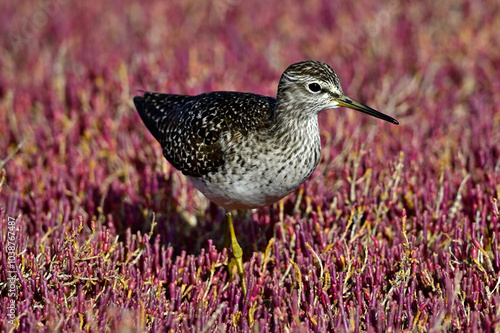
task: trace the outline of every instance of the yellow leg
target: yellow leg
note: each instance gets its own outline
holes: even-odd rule
[[[232,215],[230,211],[226,211],[226,215],[228,222],[231,242],[233,255],[235,260],[238,271],[242,285],[244,295],[245,297],[247,292],[245,279],[244,274],[242,256],[243,258],[243,252],[239,244],[238,244],[234,229],[232,218]]]

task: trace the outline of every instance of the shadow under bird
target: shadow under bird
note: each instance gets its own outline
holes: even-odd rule
[[[231,238],[232,249],[240,277],[244,294],[246,294],[246,285],[243,270],[242,251],[236,239],[230,211],[234,209],[250,209],[271,205],[294,191],[312,174],[319,162],[321,148],[318,115],[321,111],[341,107],[353,109],[398,125],[398,121],[351,98],[343,93],[338,77],[329,65],[318,61],[302,61],[289,66],[281,76],[276,98],[249,93],[221,91],[192,96],[145,92],[143,96],[134,97],[134,103],[145,125],[162,146],[164,156],[175,168],[179,170],[210,200],[225,209]]]

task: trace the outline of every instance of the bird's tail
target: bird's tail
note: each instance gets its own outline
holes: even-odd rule
[[[134,97],[134,103],[139,114],[145,125],[156,139],[161,143],[165,138],[161,135],[165,130],[165,126],[175,118],[179,116],[182,107],[193,98],[193,96],[145,92],[143,96],[138,96]]]
[[[166,115],[159,109],[154,106],[154,104],[148,103],[148,92],[143,96],[136,96],[133,100],[136,108],[142,120],[148,129],[156,139],[156,140],[160,141],[160,137],[161,131],[160,127],[162,118]]]

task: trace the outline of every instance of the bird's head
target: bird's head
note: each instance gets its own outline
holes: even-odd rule
[[[297,110],[307,110],[314,115],[316,115],[323,110],[341,107],[345,107],[359,111],[395,124],[399,124],[397,120],[365,105],[349,97],[344,94],[338,77],[331,67],[324,63],[317,61],[309,60],[296,63],[289,66],[282,75],[278,88],[278,100],[283,99],[288,105],[298,105]]]

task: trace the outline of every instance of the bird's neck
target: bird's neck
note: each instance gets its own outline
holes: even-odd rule
[[[311,111],[308,105],[299,98],[297,98],[298,94],[293,91],[293,89],[278,89],[278,94],[277,94],[275,111],[273,115],[273,122],[272,131],[277,135],[281,135],[285,133],[291,133],[308,129],[309,130],[318,130],[318,121],[317,114]]]
[[[320,149],[320,139],[318,121],[317,115],[311,113],[304,109],[304,106],[299,103],[280,103],[279,98],[275,111],[273,123],[270,129],[270,133],[272,138],[284,145],[291,145],[298,144],[311,147],[315,147],[315,149]]]

